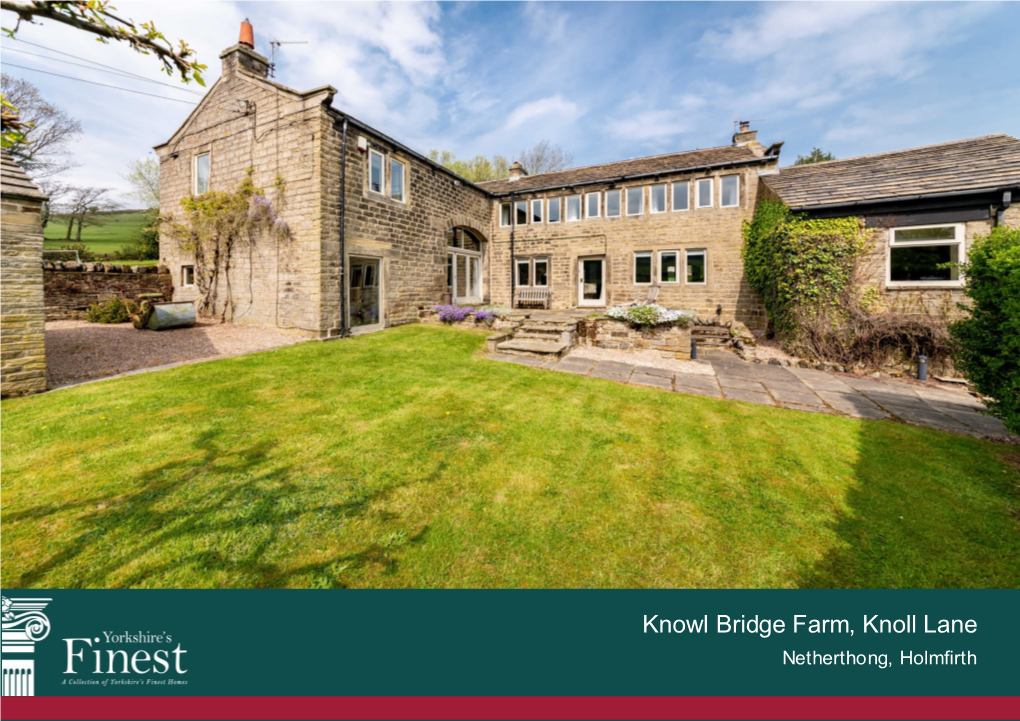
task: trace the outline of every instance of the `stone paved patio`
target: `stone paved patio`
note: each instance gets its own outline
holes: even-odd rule
[[[748,363],[729,353],[704,353],[700,362],[709,365],[713,373],[691,374],[616,361],[598,361],[593,359],[567,356],[561,359],[547,359],[522,355],[490,354],[489,359],[677,392],[798,410],[877,420],[888,419],[976,436],[1013,440],[998,419],[985,414],[982,403],[963,389],[950,389],[941,384],[924,385],[873,379],[800,368]]]

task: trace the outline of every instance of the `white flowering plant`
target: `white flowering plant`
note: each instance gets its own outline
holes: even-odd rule
[[[636,326],[646,326],[677,325],[684,328],[693,321],[693,313],[689,311],[669,309],[655,303],[624,306],[616,306],[607,311],[606,315],[611,318],[629,323]]]

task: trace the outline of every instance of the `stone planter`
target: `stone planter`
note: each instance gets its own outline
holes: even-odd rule
[[[659,352],[661,356],[667,358],[690,359],[691,337],[690,328],[675,326],[636,327],[624,322],[608,318],[585,318],[578,324],[578,345],[583,345],[629,352],[648,350]]]

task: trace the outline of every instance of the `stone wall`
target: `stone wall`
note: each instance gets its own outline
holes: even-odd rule
[[[46,263],[44,272],[45,316],[46,321],[55,320],[81,318],[91,304],[122,296],[130,298],[146,293],[163,293],[167,299],[172,298],[174,288],[169,271],[164,267],[128,266],[100,263]]]
[[[578,345],[583,345],[629,352],[648,350],[659,351],[664,358],[690,359],[691,335],[690,327],[662,326],[648,328],[644,327],[639,328],[627,323],[608,318],[585,318],[579,322],[577,332]]]
[[[199,307],[202,313],[220,313],[227,307],[226,317],[236,323],[292,329],[306,335],[323,335],[327,325],[322,315],[322,233],[320,208],[325,201],[322,197],[321,122],[335,89],[327,87],[301,93],[265,79],[265,59],[240,45],[223,52],[223,74],[200,105],[168,142],[158,147],[161,183],[160,214],[182,220],[181,200],[194,192],[194,159],[202,153],[210,153],[210,188],[221,191],[234,191],[251,168],[254,186],[264,188],[278,215],[289,225],[290,237],[283,240],[265,232],[235,244],[228,271],[224,262],[220,264],[219,289],[211,308]],[[165,223],[160,238],[161,262],[170,268],[175,287],[174,300],[201,300],[200,285],[184,285],[182,266],[196,264],[193,250],[169,236]],[[282,195],[276,189],[278,177],[284,188]]]
[[[482,241],[483,277],[483,294],[487,292],[491,202],[486,194],[406,152],[385,138],[349,124],[348,131],[346,176],[345,252],[349,269],[351,256],[380,259],[382,286],[382,316],[385,327],[415,322],[421,310],[441,303],[447,288],[447,230],[455,227],[468,228]],[[323,314],[332,333],[338,331],[340,323],[339,262],[339,194],[343,121],[323,118],[323,197],[337,199],[323,204]],[[369,147],[382,152],[387,162],[391,157],[403,162],[407,170],[406,200],[402,202],[369,190],[369,152],[358,148],[358,137],[364,137]]]
[[[578,298],[578,259],[587,256],[606,256],[607,307],[647,297],[648,286],[633,283],[634,252],[653,251],[653,273],[658,274],[658,251],[674,250],[682,253],[686,250],[706,250],[707,271],[705,284],[688,284],[682,275],[679,283],[661,283],[658,302],[670,308],[693,308],[702,316],[715,315],[717,305],[721,305],[723,320],[738,319],[753,329],[764,327],[764,310],[760,300],[745,279],[741,254],[743,221],[753,217],[759,190],[758,172],[772,167],[775,162],[715,173],[695,173],[664,175],[655,182],[667,183],[667,191],[674,181],[688,180],[691,184],[690,211],[671,211],[651,214],[648,191],[652,181],[621,183],[613,188],[644,187],[644,215],[589,219],[577,221],[516,226],[515,237],[515,258],[549,258],[552,308],[576,307]],[[493,202],[492,302],[502,305],[510,304],[510,227],[499,227],[500,202]],[[737,207],[719,208],[719,185],[716,179],[713,208],[696,209],[693,196],[695,179],[738,174],[740,178],[740,201]],[[523,195],[518,199],[566,197],[570,189]],[[594,185],[578,189],[583,194],[611,188],[607,185]]]
[[[2,236],[2,281],[0,287],[0,394],[4,397],[46,391],[45,322],[43,308],[43,276],[42,259],[43,237],[41,225],[41,201],[6,196],[2,197],[2,216],[0,232]]]

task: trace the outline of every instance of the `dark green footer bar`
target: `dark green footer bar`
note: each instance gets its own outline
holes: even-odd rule
[[[501,697],[1003,697],[1017,692],[1019,591],[832,591],[462,590],[458,591],[114,590],[14,590],[4,591],[3,654],[4,695],[88,697]]]

